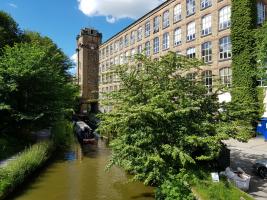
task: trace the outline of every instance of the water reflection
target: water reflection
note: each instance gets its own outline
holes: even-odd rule
[[[150,200],[154,199],[153,188],[147,187],[140,183],[129,183],[129,180],[127,176],[121,169],[114,167],[108,172],[105,171],[105,167],[109,159],[110,151],[103,142],[99,141],[98,145],[88,145],[81,148],[78,144],[73,145],[71,149],[66,152],[45,170],[29,185],[22,192],[22,193],[12,199],[19,200],[92,200],[128,200],[132,199],[143,200]]]

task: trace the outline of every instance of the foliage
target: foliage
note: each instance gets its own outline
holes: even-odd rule
[[[260,26],[257,30],[255,34],[256,36],[256,47],[257,51],[256,52],[258,68],[257,73],[257,79],[260,80],[260,79],[263,80],[263,83],[266,87],[267,83],[267,75],[266,71],[267,65],[267,23],[265,22],[261,28]],[[265,89],[261,88],[258,88],[258,95],[260,111],[259,114],[259,118],[261,117],[265,110],[263,102],[265,93]]]
[[[255,42],[254,31],[256,27],[256,0],[234,0],[232,3],[231,29],[232,51],[233,56],[232,58],[233,80],[232,97],[234,106],[232,106],[233,116],[236,120],[246,118],[245,122],[246,121],[254,125],[257,119],[258,115],[258,100],[256,88],[257,84],[256,56],[255,55]]]
[[[258,67],[261,67],[266,66],[267,60],[267,23],[265,22],[262,27],[258,28],[258,29],[255,34],[256,36],[256,47],[257,51],[256,53],[258,65]],[[264,72],[264,74],[260,74],[266,78],[266,68],[263,72]]]
[[[21,32],[19,29],[17,24],[12,17],[8,14],[2,11],[0,11],[0,56],[2,52],[1,51],[3,47],[7,45],[12,46],[15,42],[19,42],[20,40],[20,36]]]
[[[0,160],[2,160],[14,155],[18,152],[24,150],[26,146],[28,146],[33,143],[33,139],[29,137],[28,137],[24,134],[18,133],[20,134],[10,133],[8,134],[0,134]]]
[[[2,199],[8,194],[21,184],[22,184],[25,179],[44,164],[47,161],[51,154],[53,149],[53,144],[50,142],[42,142],[44,143],[39,143],[34,145],[17,156],[15,160],[9,162],[7,166],[0,168],[0,199]]]
[[[244,192],[240,190],[226,180],[221,179],[219,183],[215,183],[213,182],[209,179],[210,180],[199,180],[193,185],[193,189],[194,193],[203,200],[226,200],[224,199],[238,200],[242,199],[247,200],[252,200],[253,198],[248,195]]]
[[[38,32],[26,31],[22,34],[21,38],[22,42],[28,43],[30,44],[34,44],[38,46],[42,46],[47,49],[47,56],[50,57],[57,57],[57,60],[54,60],[54,65],[60,66],[59,69],[60,74],[68,80],[72,78],[70,74],[69,73],[70,68],[71,70],[72,64],[70,61],[62,51],[62,50],[58,48],[56,44],[48,37],[44,36],[46,37],[41,36]]]
[[[65,55],[60,52],[52,55],[49,47],[36,44],[29,44],[17,44],[13,47],[5,47],[3,56],[0,59],[0,104],[3,105],[0,110],[0,116],[1,120],[5,117],[9,124],[15,123],[19,126],[32,126],[33,124],[37,126],[48,126],[53,121],[63,114],[67,109],[71,109],[76,96],[77,88],[62,72],[62,68],[68,60]]]
[[[181,173],[177,175],[169,175],[169,177],[165,179],[162,185],[158,188],[156,192],[156,196],[155,196],[157,200],[172,200],[176,199],[183,200],[194,200],[195,198],[191,191],[191,189],[189,185],[186,181],[188,175],[183,175],[185,174]]]
[[[207,95],[207,91],[202,82],[195,81],[191,81],[180,75],[195,67],[195,71],[202,63],[196,60],[189,59],[183,56],[176,56],[175,53],[169,53],[158,61],[154,61],[142,55],[137,56],[137,63],[142,64],[142,67],[128,66],[119,66],[116,71],[121,80],[121,89],[107,96],[106,100],[103,103],[114,106],[111,112],[100,115],[101,121],[99,129],[101,134],[112,134],[114,138],[110,145],[113,151],[111,163],[121,166],[128,171],[134,174],[134,179],[144,181],[145,184],[160,185],[171,171],[172,175],[178,173],[180,168],[189,168],[199,161],[207,162],[217,157],[222,146],[221,140],[228,136],[219,132],[223,128],[219,128],[220,115],[218,111],[220,106],[217,100],[216,94],[211,95]]]
[[[64,148],[69,146],[73,143],[74,139],[73,124],[69,121],[65,119],[60,119],[62,120],[59,120],[55,123],[53,124],[52,131],[52,137],[55,145],[60,148]]]

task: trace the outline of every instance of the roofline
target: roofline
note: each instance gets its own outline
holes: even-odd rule
[[[113,39],[120,34],[125,31],[129,28],[134,25],[138,22],[142,20],[155,11],[161,7],[166,4],[168,4],[176,0],[165,0],[165,1],[155,8],[144,15],[136,20],[132,23],[117,33],[111,37],[103,43],[100,46],[100,47],[104,45],[109,42],[109,41]]]

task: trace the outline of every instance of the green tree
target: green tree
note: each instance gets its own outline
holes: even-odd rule
[[[221,130],[219,122],[220,118],[219,105],[216,94],[208,95],[205,87],[202,82],[195,81],[191,81],[180,75],[192,70],[197,70],[202,63],[196,60],[189,59],[183,56],[178,56],[174,53],[169,53],[158,61],[154,61],[139,54],[137,59],[138,67],[125,65],[126,66],[120,66],[116,69],[121,81],[121,89],[107,96],[102,104],[113,105],[113,111],[100,115],[101,121],[99,129],[102,134],[111,134],[114,138],[110,145],[113,151],[110,165],[118,165],[130,172],[134,174],[134,179],[144,181],[145,184],[159,185],[170,174],[174,174],[179,173],[180,169],[193,166],[197,163],[207,162],[217,157],[220,151],[222,145],[221,140],[227,136]]]
[[[11,47],[14,43],[19,41],[21,32],[19,29],[17,24],[12,17],[8,14],[2,11],[0,11],[0,55],[1,53],[1,49],[6,45],[10,45]]]
[[[24,32],[21,36],[21,41],[27,43],[34,44],[45,47],[47,50],[47,56],[51,57],[52,56],[57,57],[57,63],[53,63],[56,65],[54,66],[58,66],[62,75],[68,79],[72,79],[72,77],[69,72],[70,69],[72,65],[72,63],[70,63],[70,61],[65,55],[60,48],[58,48],[56,44],[48,37],[44,36],[44,37],[39,34],[38,32],[28,31],[24,31]]]
[[[71,109],[76,96],[77,88],[64,74],[67,73],[63,67],[64,64],[68,63],[69,68],[71,64],[67,57],[60,51],[54,54],[51,54],[50,48],[44,45],[33,44],[29,43],[21,44],[17,44],[13,47],[6,46],[2,57],[0,57],[0,111],[0,119],[5,120],[4,123],[11,125],[14,121],[17,127],[22,126],[32,127],[33,125],[43,127],[49,125],[53,121],[57,119],[60,115],[64,114],[67,109]]]

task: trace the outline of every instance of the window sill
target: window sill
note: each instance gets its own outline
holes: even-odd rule
[[[187,18],[194,15],[195,13],[196,12],[188,14],[187,13],[186,18]]]
[[[204,62],[204,61],[202,62],[206,65],[211,65],[213,62],[214,61]]]
[[[187,40],[186,43],[189,43],[196,40],[196,38],[195,38],[191,40]]]
[[[182,43],[178,43],[180,44],[174,44],[174,47],[177,47],[182,45]]]
[[[162,31],[163,30],[169,27],[171,25],[167,25],[169,26],[162,27]]]
[[[169,50],[169,47],[165,49],[162,49],[162,51],[166,51]]]
[[[183,20],[182,19],[182,18],[176,21],[173,21],[173,24],[175,24]]]
[[[232,60],[232,58],[227,58],[223,59],[219,59],[219,62],[222,62]]]
[[[203,8],[200,8],[200,11],[202,11],[210,7],[212,7],[212,5],[210,5]]]
[[[201,38],[202,38],[212,35],[212,33],[208,33],[210,34],[202,35],[201,34]]]
[[[220,32],[225,30],[230,29],[230,26],[222,29],[217,30]]]

